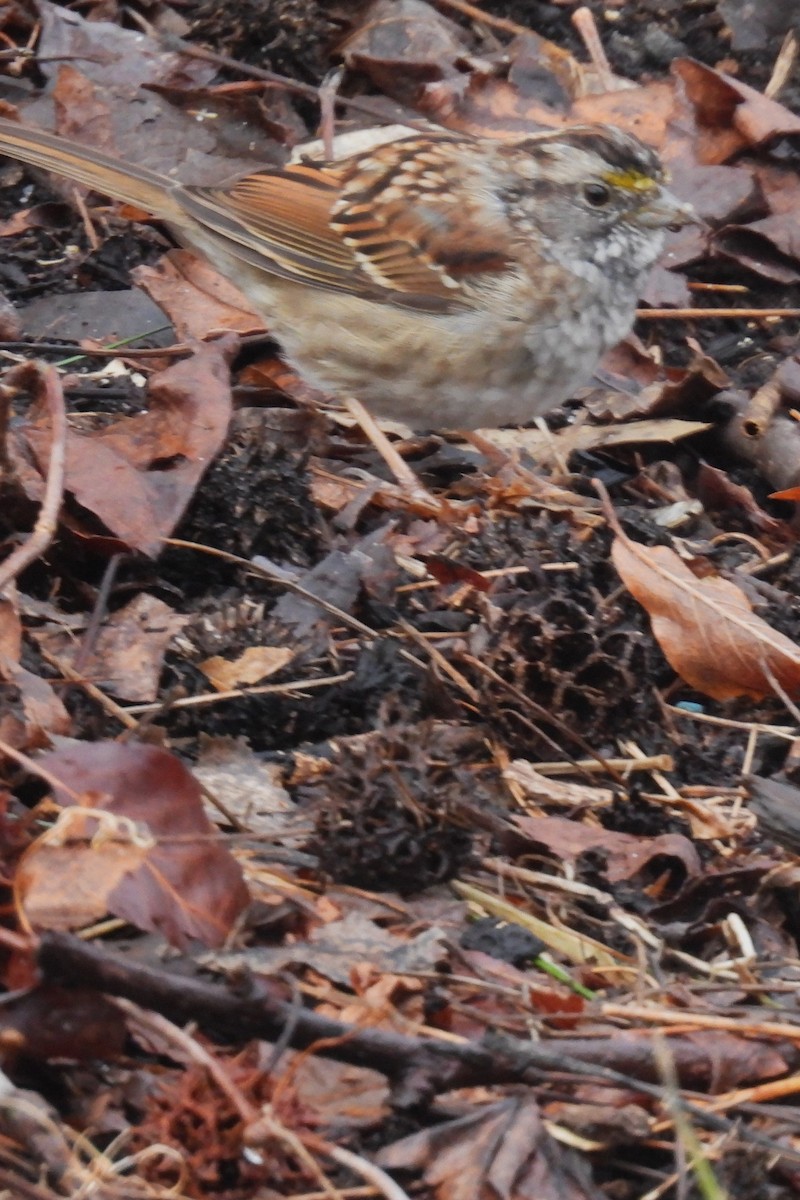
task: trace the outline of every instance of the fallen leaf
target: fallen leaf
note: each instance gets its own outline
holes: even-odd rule
[[[190,619],[174,612],[167,604],[153,596],[142,592],[128,604],[108,617],[97,635],[91,652],[81,665],[82,675],[98,683],[115,696],[133,702],[150,703],[157,697],[164,656],[170,642]],[[62,629],[32,630],[32,636],[40,647],[70,666],[74,666],[82,647],[70,633]]]
[[[0,682],[6,685],[0,710],[0,738],[19,749],[35,749],[48,744],[48,734],[67,734],[71,727],[71,719],[65,707],[48,682],[22,665],[22,626],[15,589],[9,587],[5,596],[0,597]]]
[[[140,288],[132,288],[128,290],[57,293],[38,297],[21,308],[20,312],[23,328],[28,336],[52,340],[56,338],[79,342],[90,339],[101,345],[128,339],[140,339],[143,332],[162,328],[162,334],[148,334],[148,345],[167,345],[175,339],[168,330],[164,330],[164,314]],[[117,359],[105,367],[115,369],[120,365]],[[120,357],[125,353],[121,348]]]
[[[177,338],[182,341],[205,338],[212,331],[227,330],[243,335],[264,332],[264,318],[254,312],[250,303],[234,284],[221,275],[209,264],[189,250],[177,249],[168,252],[155,264],[136,267],[130,274],[136,282],[169,318],[175,329]]]
[[[724,471],[702,461],[692,483],[692,489],[701,501],[706,511],[730,512],[734,514],[741,514],[752,529],[761,534],[777,534],[781,528],[781,522],[764,511],[758,504],[750,489],[733,481]]]
[[[547,816],[533,817],[519,816],[514,818],[513,826],[532,843],[545,846],[558,856],[559,860],[573,863],[586,851],[599,850],[606,861],[604,873],[610,883],[618,883],[641,874],[654,859],[673,860],[683,865],[686,876],[700,874],[701,863],[692,842],[681,834],[665,834],[654,837],[644,837],[588,825],[565,817]]]
[[[381,1150],[376,1157],[379,1165],[390,1170],[422,1170],[424,1180],[440,1200],[561,1200],[602,1200],[604,1193],[595,1187],[578,1155],[557,1143],[545,1128],[536,1100],[529,1094],[520,1094],[480,1108],[475,1112],[412,1135]]]
[[[610,446],[658,442],[672,443],[705,431],[711,426],[700,421],[644,419],[613,426],[583,424],[576,427],[568,427],[555,433],[543,433],[536,429],[480,430],[479,435],[502,449],[518,448],[527,450],[538,461],[546,461],[575,452]]]
[[[209,737],[201,734],[199,758],[193,767],[193,775],[239,824],[241,828],[257,836],[275,838],[280,834],[283,845],[287,845],[297,807],[283,785],[284,767],[278,763],[267,762],[252,751],[244,738]],[[206,797],[206,813],[218,823],[225,819]],[[305,842],[306,835],[301,828],[295,835],[295,841]]]
[[[612,513],[612,525],[617,535],[612,548],[612,559],[628,590],[649,613],[654,634],[672,668],[693,688],[720,701],[745,694],[756,700],[776,692],[776,684],[792,696],[800,690],[800,648],[753,613],[747,596],[737,585],[716,575],[698,578],[673,550],[663,546],[648,547],[627,538]]]
[[[19,863],[14,882],[17,904],[35,928],[74,929],[111,912],[144,930],[159,930],[172,944],[184,948],[192,938],[212,947],[222,945],[249,898],[239,867],[204,813],[200,785],[177,757],[158,747],[133,743],[83,743],[40,756],[39,764],[65,786],[54,789],[54,800],[64,809],[57,822],[30,846]]]
[[[753,148],[780,137],[795,136],[800,132],[800,118],[784,106],[738,80],[694,59],[676,59],[671,70],[683,81],[688,99],[694,107],[698,123],[698,147],[700,160],[705,163],[723,163],[745,148]]]
[[[288,966],[301,965],[310,968],[322,977],[342,986],[350,986],[355,966],[366,964],[387,975],[402,976],[403,972],[435,971],[446,957],[446,936],[444,930],[434,925],[409,938],[403,938],[384,929],[361,913],[353,912],[339,920],[331,921],[312,931],[304,942],[298,940],[274,947],[258,947],[248,950],[246,956],[239,954],[215,956],[213,961],[221,969],[234,972],[246,968],[250,972],[272,974]]]
[[[72,430],[67,433],[65,489],[130,548],[155,556],[187,508],[201,478],[224,442],[231,414],[231,391],[228,364],[238,343],[232,334],[211,344],[199,346],[190,357],[151,377],[145,413],[119,420],[99,432],[85,435]],[[36,419],[18,432],[21,440],[27,442],[44,472],[50,453],[50,425]]]
[[[272,646],[256,646],[247,648],[235,661],[230,661],[218,656],[212,657],[199,664],[199,668],[206,676],[217,691],[227,691],[243,686],[256,684],[279,671],[291,661],[294,653],[291,649]]]
[[[7,997],[0,1013],[0,1035],[4,1040],[6,1056],[21,1052],[27,1060],[66,1059],[85,1062],[94,1060],[115,1058],[122,1053],[126,1037],[125,1021],[122,1012],[111,1000],[94,989],[64,988],[45,982]],[[12,1042],[10,1034],[19,1039],[19,1044]]]

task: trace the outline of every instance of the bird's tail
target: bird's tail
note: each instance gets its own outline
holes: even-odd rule
[[[173,220],[180,218],[182,210],[173,192],[173,184],[167,177],[143,167],[123,162],[90,147],[0,118],[0,153],[81,183],[106,196],[132,204],[162,219]]]

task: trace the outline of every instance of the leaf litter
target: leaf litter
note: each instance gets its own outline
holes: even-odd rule
[[[68,1197],[99,1186],[112,1196],[346,1194],[364,1184],[384,1195],[598,1197],[714,1196],[779,1198],[797,1193],[797,821],[798,561],[796,557],[799,93],[791,69],[797,42],[769,5],[709,1],[699,23],[688,6],[590,5],[611,63],[581,46],[570,5],[492,5],[464,20],[456,3],[371,5],[149,5],[146,32],[123,27],[111,5],[76,12],[44,1],[3,10],[2,110],[204,185],[288,155],[319,130],[314,88],[334,62],[347,64],[336,127],[351,130],[373,113],[496,137],[577,120],[620,122],[653,144],[711,228],[674,234],[642,298],[642,320],[584,397],[534,430],[453,438],[392,433],[427,485],[446,501],[437,512],[409,508],[356,428],[325,415],[263,348],[262,324],[224,281],[131,212],[84,195],[72,221],[73,189],[3,166],[4,358],[61,362],[66,428],[60,430],[39,374],[11,373],[2,383],[0,718],[5,961],[3,1183],[17,1193]],[[92,296],[95,333],[74,347],[58,334]],[[293,78],[265,80],[258,46]],[[165,315],[148,337],[142,289]],[[237,66],[197,54],[198,33]],[[614,496],[604,514],[592,478]]]

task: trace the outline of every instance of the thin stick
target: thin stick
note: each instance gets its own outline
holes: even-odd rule
[[[472,20],[503,31],[515,36],[530,34],[531,29],[510,20],[491,15],[466,0],[435,0],[438,6],[458,12]]]
[[[788,1039],[796,1044],[800,1038],[800,1024],[785,1022],[748,1020],[696,1012],[678,1011],[674,1009],[632,1004],[602,1003],[599,1008],[603,1016],[628,1021],[643,1021],[666,1026],[678,1025],[700,1029],[720,1030],[738,1034],[743,1037]]]
[[[637,319],[685,319],[683,320],[722,318],[729,319],[739,318],[746,319],[787,319],[800,317],[800,308],[750,309],[726,308],[685,308],[663,309],[653,308],[649,309],[637,309]]]
[[[380,455],[400,486],[409,493],[411,499],[430,511],[432,515],[441,515],[443,505],[425,490],[416,475],[401,456],[364,405],[356,398],[348,397],[343,400],[343,405],[360,427],[368,439]]]
[[[173,35],[163,33],[159,38],[163,48],[225,68],[235,71],[242,75],[282,87],[288,91],[319,102],[319,89],[315,86],[301,82],[271,71],[256,67],[231,57],[217,53]],[[364,113],[384,124],[403,124],[415,129],[425,128],[427,123],[420,121],[409,121],[395,115],[388,117],[386,111],[366,98],[352,98],[340,95],[336,97],[336,102],[347,108]]]
[[[571,18],[571,23],[582,39],[592,65],[597,73],[600,84],[605,91],[613,91],[615,83],[614,75],[602,44],[594,16],[590,9],[586,7],[581,7],[574,12]]]
[[[57,373],[52,366],[36,366],[35,370],[40,380],[51,424],[52,436],[44,499],[33,531],[29,539],[6,559],[0,567],[0,594],[19,573],[42,554],[53,539],[63,496],[65,473],[65,453],[67,430],[67,421],[62,387]]]
[[[359,1155],[345,1148],[326,1142],[319,1148],[335,1161],[371,1183],[387,1200],[409,1200],[408,1194],[380,1167]]]
[[[764,90],[764,95],[770,99],[774,99],[785,85],[794,68],[798,52],[798,39],[797,34],[794,30],[790,29],[783,42],[775,62],[771,76]]]
[[[227,700],[267,694],[288,694],[313,690],[346,682],[353,678],[354,672],[350,671],[337,675],[308,680],[295,680],[282,684],[262,685],[245,689],[239,689],[181,698],[172,701],[147,703],[126,706],[124,711],[127,716],[141,715],[163,711],[204,706]]]
[[[66,793],[77,804],[81,804],[82,796],[30,757],[4,741],[0,739],[0,752],[23,767],[29,773],[43,780],[54,791],[60,790]]]
[[[667,754],[627,758],[613,757],[600,760],[580,759],[574,763],[561,761],[535,763],[535,770],[539,774],[551,777],[574,774],[577,768],[581,771],[590,773],[605,772],[610,768],[625,775],[635,772],[646,771],[674,770],[674,759]]]

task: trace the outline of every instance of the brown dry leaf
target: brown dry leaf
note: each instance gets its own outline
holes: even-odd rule
[[[275,142],[264,132],[262,122],[252,122],[243,138],[241,113],[220,99],[216,104],[210,95],[193,107],[190,95],[213,80],[218,68],[201,58],[165,49],[158,36],[123,28],[116,22],[88,19],[44,0],[36,7],[43,20],[37,47],[39,68],[47,81],[46,90],[19,106],[25,120],[52,128],[54,104],[56,131],[67,137],[170,175],[177,163],[188,182],[210,185],[275,157]],[[188,92],[190,99],[182,108],[170,101]],[[70,196],[75,185],[68,184]],[[198,120],[198,110],[206,117]]]
[[[282,844],[287,845],[292,837],[292,823],[298,808],[283,785],[285,768],[277,763],[265,761],[252,751],[244,738],[208,737],[200,734],[200,755],[193,767],[193,773],[207,792],[222,804],[226,813],[231,814],[242,829],[255,836],[274,839],[280,837]],[[207,815],[218,824],[222,819],[219,810],[206,798],[205,804]],[[302,827],[294,834],[293,843],[305,845],[308,835]]]
[[[786,215],[781,214],[745,225],[729,225],[716,232],[713,239],[713,249],[716,256],[727,261],[731,261],[764,278],[784,284],[793,284],[800,280],[800,227],[795,214]]]
[[[569,1129],[585,1138],[605,1143],[607,1149],[621,1146],[638,1145],[650,1136],[650,1118],[645,1109],[635,1104],[624,1104],[620,1105],[555,1102],[547,1105],[545,1112],[547,1119]]]
[[[538,128],[557,128],[565,123],[564,116],[539,100],[521,95],[518,89],[507,80],[485,73],[472,72],[468,75],[427,85],[417,104],[418,108],[433,120],[451,130],[475,136],[506,138],[523,136]]]
[[[752,165],[743,163],[735,166],[722,165],[678,164],[671,168],[670,190],[686,200],[690,200],[699,217],[717,227],[736,219],[757,206],[763,213],[763,203],[760,204],[755,170]]]
[[[361,26],[341,44],[338,50],[346,65],[368,75],[377,88],[401,103],[416,104],[422,86],[429,81],[458,76],[457,62],[468,53],[468,43],[465,35],[454,22],[437,12],[433,6],[421,0],[377,0],[367,8]]]
[[[640,304],[655,308],[683,308],[692,306],[693,296],[685,277],[662,265],[663,261],[671,261],[671,252],[669,246],[665,252],[666,258],[652,268],[640,291]],[[690,234],[691,248],[684,242],[684,230],[668,235],[668,241],[678,240],[681,244],[679,252],[680,256],[673,265],[682,266],[704,256],[700,252],[699,243],[702,237],[699,230],[693,229]],[[683,257],[688,251],[688,259]]]
[[[38,928],[74,929],[111,912],[144,930],[157,930],[174,945],[184,948],[191,938],[213,947],[222,945],[249,898],[240,870],[204,813],[200,787],[181,761],[161,748],[132,743],[97,742],[80,744],[41,756],[40,764],[65,785],[55,792],[55,800],[64,810],[56,825],[30,846],[20,863],[15,880],[16,900],[32,925]]]
[[[120,420],[97,433],[83,435],[71,430],[67,435],[65,489],[130,548],[155,556],[182,516],[200,480],[224,442],[231,413],[231,391],[228,365],[238,344],[234,334],[210,344],[199,346],[191,356],[150,378],[146,413]],[[46,470],[50,449],[49,423],[37,420],[20,431],[21,438],[29,444],[42,470]]]
[[[176,336],[182,341],[205,338],[212,331],[227,330],[243,335],[264,332],[264,317],[255,313],[246,297],[229,281],[202,259],[188,250],[176,249],[167,253],[154,266],[142,265],[130,272],[136,282],[167,315],[175,328]]]
[[[529,134],[533,128],[560,125],[572,98],[582,94],[590,85],[591,68],[587,69],[561,47],[529,30],[505,47],[504,56],[508,77],[502,77],[490,63],[473,62],[466,74],[462,62],[470,52],[461,29],[422,0],[378,0],[368,10],[365,22],[341,47],[348,65],[366,73],[381,90],[401,103],[407,103],[445,127],[479,136],[505,136]]]
[[[236,971],[246,967],[247,971],[273,974],[284,967],[300,965],[310,968],[320,976],[342,986],[350,986],[354,969],[360,964],[392,977],[391,988],[395,988],[394,976],[402,976],[404,971],[434,971],[446,957],[446,934],[442,928],[434,925],[411,937],[402,937],[388,931],[360,912],[354,911],[342,918],[331,920],[312,930],[305,941],[296,940],[280,946],[249,948],[245,956],[237,953],[213,956],[215,964],[223,969]]]
[[[366,1128],[374,1129],[378,1122],[391,1114],[391,1108],[388,1083],[385,1076],[374,1070],[323,1058],[317,1054],[296,1054],[290,1051],[285,1058],[286,1067],[291,1073],[293,1096],[304,1112],[310,1113],[315,1124],[339,1130]]]
[[[757,700],[776,692],[775,683],[792,696],[800,690],[800,648],[752,612],[749,600],[737,585],[716,575],[699,579],[672,549],[662,546],[648,547],[628,539],[611,513],[611,524],[617,535],[612,548],[612,559],[625,585],[650,616],[654,635],[671,666],[690,686],[719,701],[745,695]]]
[[[675,860],[682,864],[688,877],[700,874],[701,864],[692,842],[681,834],[665,834],[655,837],[644,837],[591,826],[563,817],[536,817],[516,816],[513,821],[514,827],[533,843],[546,846],[563,861],[573,862],[582,854],[591,850],[601,850],[606,858],[605,874],[610,883],[617,883],[640,874],[654,859]]]
[[[48,744],[48,734],[67,734],[71,727],[71,719],[65,707],[48,682],[25,668],[21,663],[22,645],[22,629],[15,590],[10,586],[0,600],[0,682],[11,686],[17,694],[4,694],[0,714],[0,738],[18,749],[35,749]]]
[[[673,80],[657,80],[623,90],[585,96],[575,101],[570,114],[571,120],[616,125],[635,135],[658,151],[665,160],[671,164],[675,161],[694,161],[691,146],[691,116]]]
[[[107,618],[95,641],[92,651],[82,664],[81,673],[117,697],[133,702],[148,703],[156,700],[164,655],[170,642],[188,621],[188,617],[176,613],[158,598],[142,593],[125,606]],[[31,632],[38,645],[58,659],[73,667],[81,647],[68,632],[61,628]]]
[[[41,32],[37,45],[38,53],[43,59],[40,69],[47,78],[58,73],[64,59],[79,61],[96,84],[123,85],[135,88],[154,83],[165,85],[200,85],[210,82],[218,68],[202,59],[163,49],[156,38],[146,36],[140,30],[124,29],[116,22],[85,19],[77,13],[45,0],[39,0],[37,12],[41,20]]]
[[[575,1153],[558,1144],[546,1130],[536,1100],[527,1093],[479,1109],[474,1113],[420,1132],[382,1149],[377,1156],[378,1165],[390,1170],[422,1170],[424,1180],[440,1200],[561,1200],[602,1200],[604,1194],[593,1185],[587,1169]]]
[[[0,1013],[0,1036],[4,1038],[5,1053],[22,1052],[26,1059],[41,1061],[56,1058],[82,1062],[115,1058],[122,1053],[126,1037],[125,1019],[121,1011],[111,1000],[94,989],[64,988],[46,982],[7,997]],[[17,1046],[11,1040],[12,1033],[20,1040]]]
[[[279,671],[292,660],[294,653],[291,649],[272,646],[256,646],[247,648],[235,661],[230,661],[218,656],[212,657],[199,664],[199,668],[206,676],[217,691],[229,691],[241,686],[256,684]]]
[[[651,359],[636,342],[621,345],[604,357],[603,367],[623,376],[625,387],[618,390],[600,389],[589,394],[585,402],[585,409],[598,421],[622,421],[634,416],[639,418],[666,417],[674,413],[689,412],[730,384],[729,377],[715,361],[706,355],[693,339],[686,339],[693,357],[686,368],[665,367]],[[629,429],[636,424],[629,421],[622,429]]]
[[[677,59],[672,65],[673,72],[683,81],[688,99],[694,107],[698,125],[698,159],[705,163],[723,163],[744,149],[760,146],[764,143],[782,137],[800,135],[800,118],[784,106],[745,84],[694,59]]]
[[[538,462],[547,462],[573,453],[602,447],[660,442],[673,443],[709,429],[708,423],[675,419],[645,419],[612,426],[601,426],[584,423],[554,432],[543,433],[536,429],[480,430],[479,435],[504,450],[516,448],[527,450]]]
[[[754,170],[755,176],[771,211],[774,215],[787,214],[796,214],[800,208],[800,174],[775,161],[756,163]]]
[[[106,812],[89,813],[94,798],[86,796],[86,809],[65,809],[54,824],[29,847],[20,862],[15,875],[15,896],[23,922],[28,928],[66,930],[81,928],[104,918],[111,909],[110,895],[126,876],[139,871],[153,847],[152,839],[134,828],[129,820]]]
[[[700,500],[707,512],[725,512],[744,517],[748,525],[757,533],[776,535],[781,531],[782,526],[780,521],[773,517],[760,507],[750,489],[733,481],[724,471],[701,461],[697,472],[692,482],[692,491]]]

